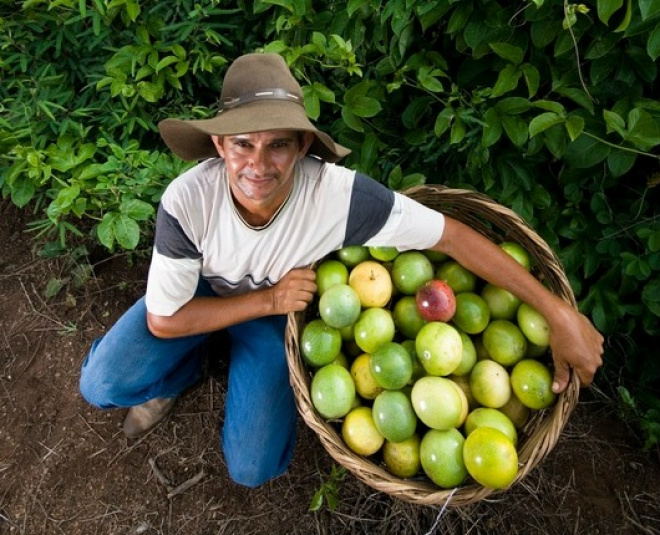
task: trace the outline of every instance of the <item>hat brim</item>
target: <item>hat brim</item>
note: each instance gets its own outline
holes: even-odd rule
[[[177,156],[188,161],[200,160],[219,156],[210,136],[213,135],[222,136],[280,130],[308,131],[314,133],[315,139],[307,152],[333,164],[352,152],[347,148],[334,142],[330,136],[318,130],[309,120],[298,103],[279,101],[249,103],[238,107],[222,111],[211,119],[193,120],[165,119],[158,124],[160,134],[167,145]]]

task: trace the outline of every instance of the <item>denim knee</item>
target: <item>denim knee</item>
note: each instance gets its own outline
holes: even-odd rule
[[[287,470],[292,458],[296,435],[294,431],[286,448],[282,457],[274,462],[271,456],[264,453],[261,457],[246,463],[244,458],[234,459],[225,450],[225,459],[230,477],[236,483],[251,488],[256,488],[284,474]]]

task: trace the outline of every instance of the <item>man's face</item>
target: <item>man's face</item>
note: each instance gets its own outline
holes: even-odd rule
[[[212,136],[220,157],[224,158],[230,187],[237,202],[251,213],[275,211],[287,197],[293,183],[295,164],[306,152],[313,139],[313,134],[309,133],[300,134],[294,131],[271,131],[265,132],[231,135],[220,138]]]

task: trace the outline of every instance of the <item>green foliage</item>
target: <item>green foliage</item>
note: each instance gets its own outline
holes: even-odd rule
[[[263,50],[282,54],[303,86],[306,109],[319,126],[354,151],[344,163],[396,189],[427,182],[478,190],[513,208],[533,226],[560,255],[583,312],[589,315],[610,341],[603,380],[620,376],[644,415],[657,394],[658,373],[649,374],[651,355],[647,342],[660,333],[660,220],[656,209],[660,179],[660,104],[657,95],[660,48],[660,0],[532,0],[522,4],[495,0],[342,0],[336,1],[284,0],[168,2],[153,0],[26,0],[19,4],[4,0],[0,1],[1,143],[0,188],[2,195],[38,214],[32,228],[64,249],[71,236],[89,237],[109,249],[132,249],[149,243],[154,207],[167,183],[187,167],[164,149],[155,127],[166,116],[197,118],[212,116],[227,63],[242,53]]]
[[[329,510],[334,511],[340,501],[339,494],[339,485],[345,477],[347,473],[346,469],[342,466],[333,464],[331,471],[326,480],[322,482],[321,486],[317,490],[311,500],[309,508],[310,511],[319,511],[325,502]]]

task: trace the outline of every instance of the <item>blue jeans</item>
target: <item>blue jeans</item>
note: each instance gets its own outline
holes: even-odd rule
[[[296,436],[296,406],[289,380],[284,341],[286,316],[269,316],[227,328],[231,345],[229,367],[228,388],[225,403],[225,416],[222,434],[222,448],[230,475],[235,482],[250,487],[256,487],[284,473],[292,458]],[[92,405],[104,409],[135,406],[157,397],[174,397],[201,378],[204,356],[203,345],[210,335],[199,335],[170,339],[157,338],[147,329],[145,300],[141,297],[105,335],[94,341],[82,367],[80,385],[81,394]],[[206,281],[201,281],[196,295],[215,296]]]

